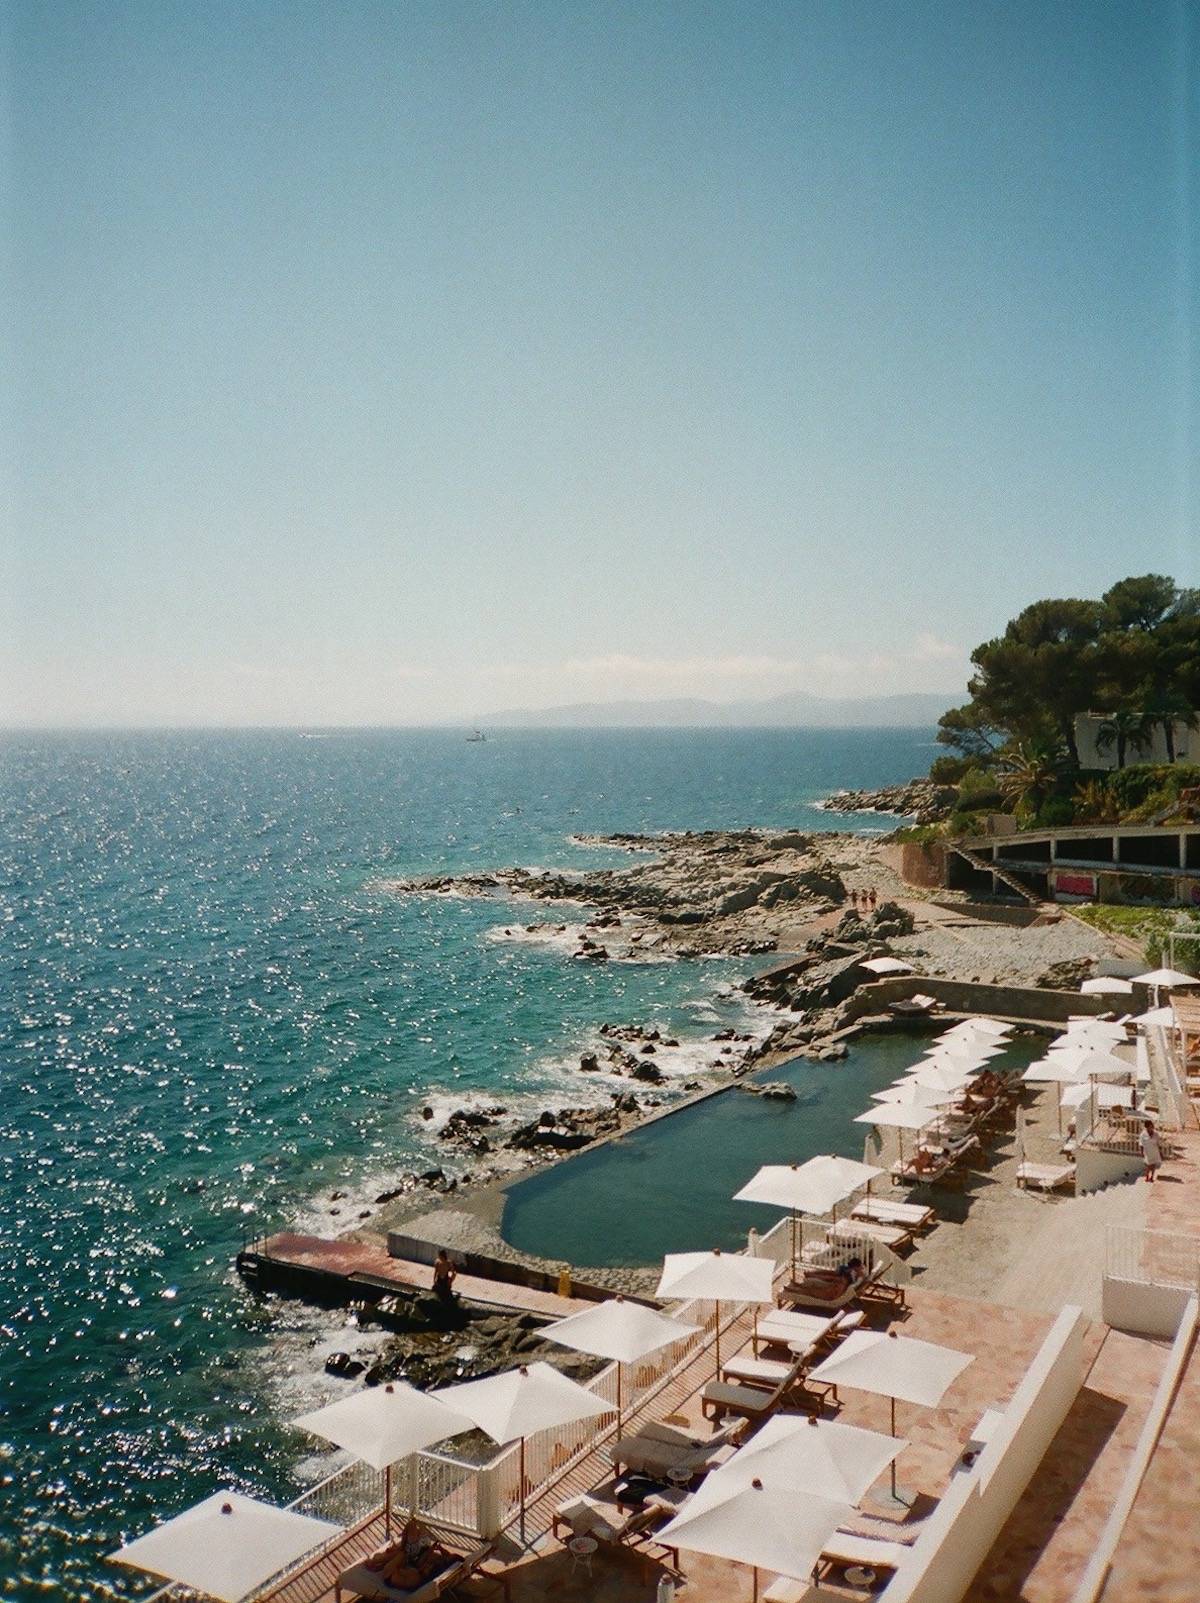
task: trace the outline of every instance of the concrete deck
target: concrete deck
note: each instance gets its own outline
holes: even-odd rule
[[[299,1276],[329,1277],[331,1284],[341,1282],[343,1290],[352,1292],[355,1279],[405,1295],[415,1291],[429,1293],[433,1284],[431,1266],[389,1256],[383,1244],[346,1237],[329,1238],[281,1232],[268,1238],[242,1258],[258,1260],[264,1272],[295,1270]],[[455,1281],[455,1292],[472,1302],[521,1313],[528,1312],[556,1320],[593,1305],[588,1302],[520,1285],[459,1273]]]

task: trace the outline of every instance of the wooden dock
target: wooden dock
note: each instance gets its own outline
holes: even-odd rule
[[[382,1243],[281,1232],[263,1239],[237,1256],[238,1271],[260,1289],[317,1295],[323,1299],[343,1303],[393,1294],[409,1299],[432,1291],[432,1269],[426,1264],[390,1256]],[[459,1272],[454,1290],[466,1301],[508,1312],[533,1314],[550,1320],[561,1318],[591,1305],[588,1301],[547,1291]]]

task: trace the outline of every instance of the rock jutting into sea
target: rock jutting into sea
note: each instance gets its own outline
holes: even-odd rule
[[[586,837],[585,844],[653,854],[651,860],[623,869],[556,871],[511,868],[489,873],[384,881],[380,888],[399,894],[443,894],[521,897],[550,902],[570,902],[601,908],[601,915],[580,930],[575,957],[602,962],[613,956],[629,957],[638,944],[668,948],[673,956],[748,955],[776,950],[794,930],[844,903],[846,892],[840,875],[812,837],[797,832],[709,831],[662,835]],[[621,919],[635,919],[633,934],[623,935]]]
[[[825,810],[843,813],[856,812],[874,812],[912,819],[917,824],[935,823],[949,817],[957,804],[958,794],[956,787],[943,785],[924,777],[906,783],[872,790],[844,790],[836,792],[821,804]]]

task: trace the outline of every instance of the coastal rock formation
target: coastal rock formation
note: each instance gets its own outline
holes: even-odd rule
[[[589,931],[615,928],[627,916],[643,926],[629,937],[629,949],[666,943],[675,955],[770,951],[789,932],[845,902],[845,884],[816,838],[794,832],[716,831],[652,836],[596,837],[587,843],[653,855],[652,859],[628,868],[566,872],[512,868],[493,873],[385,882],[384,887],[400,894],[451,894],[490,897],[505,895],[548,901],[584,903],[601,910],[582,935],[574,956],[587,961],[606,961],[615,954],[611,944],[595,941]]]
[[[448,1308],[434,1297],[420,1297],[401,1314],[393,1314],[387,1322],[394,1328],[398,1322],[405,1328],[385,1346],[365,1374],[365,1383],[372,1386],[399,1378],[422,1389],[490,1375],[532,1361],[545,1361],[575,1380],[585,1380],[602,1367],[604,1362],[543,1341],[538,1332],[540,1322],[531,1314],[503,1315],[462,1301]]]
[[[873,812],[891,814],[910,819],[917,824],[935,823],[949,817],[957,803],[958,795],[956,787],[939,784],[926,778],[919,778],[904,784],[873,790],[845,790],[834,793],[824,804],[828,810],[840,812]]]

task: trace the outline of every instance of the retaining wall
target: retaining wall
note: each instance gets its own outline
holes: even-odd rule
[[[842,1010],[848,1022],[868,1014],[886,1012],[891,1004],[921,994],[932,996],[950,1012],[996,1015],[1036,1023],[1065,1025],[1072,1016],[1100,1016],[1112,1010],[1112,999],[1097,995],[978,983],[923,976],[903,976],[860,987]]]

